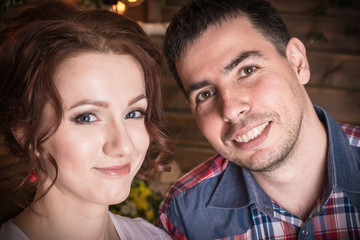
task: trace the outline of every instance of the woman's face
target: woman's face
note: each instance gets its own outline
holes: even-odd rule
[[[141,66],[134,58],[128,55],[89,53],[83,53],[63,62],[57,69],[54,80],[64,103],[64,117],[60,126],[56,133],[44,143],[44,147],[54,158],[58,166],[58,179],[49,194],[60,194],[62,198],[83,202],[84,201],[107,205],[121,202],[128,196],[131,182],[142,164],[149,146],[150,138],[145,126],[144,117],[146,113],[148,104],[146,96],[144,76]],[[51,123],[54,116],[54,110],[50,104],[45,107],[44,116],[45,123]]]

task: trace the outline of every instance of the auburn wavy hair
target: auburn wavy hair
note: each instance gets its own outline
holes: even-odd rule
[[[60,3],[49,2],[27,10],[19,16],[5,29],[0,34],[0,133],[4,138],[4,143],[13,154],[25,160],[29,165],[29,169],[20,186],[22,187],[28,183],[27,178],[33,169],[45,177],[48,175],[44,162],[50,162],[54,168],[57,176],[58,170],[55,159],[44,149],[43,144],[59,127],[63,118],[63,103],[53,80],[57,68],[64,60],[85,52],[128,54],[132,56],[141,64],[145,77],[146,93],[148,101],[148,113],[145,117],[145,123],[151,139],[152,145],[148,152],[142,168],[138,175],[142,178],[149,178],[155,170],[166,170],[166,164],[173,152],[174,141],[170,138],[161,102],[160,85],[158,69],[162,61],[162,57],[157,47],[137,23],[123,16],[104,10],[90,10],[80,11]],[[41,118],[44,107],[46,103],[51,103],[56,111],[56,116],[54,122],[48,123],[46,127],[41,127]],[[41,197],[45,195],[56,180],[56,176],[51,185]],[[21,129],[21,139],[15,135]],[[36,183],[39,184],[45,179],[43,178]]]

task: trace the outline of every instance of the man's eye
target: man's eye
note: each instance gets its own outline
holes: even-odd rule
[[[85,113],[87,114],[82,114],[76,117],[75,120],[79,123],[89,123],[97,121],[98,119],[95,114],[89,113]]]
[[[247,66],[243,68],[240,73],[240,77],[245,77],[253,73],[257,68],[258,67],[252,66]]]
[[[200,92],[198,95],[196,100],[198,101],[196,102],[200,102],[205,100],[209,98],[214,95],[215,95],[215,91],[211,90],[207,90],[207,91]]]
[[[125,119],[133,118],[138,119],[138,118],[142,118],[147,114],[143,111],[137,110],[133,111],[132,111],[127,114],[126,113]]]

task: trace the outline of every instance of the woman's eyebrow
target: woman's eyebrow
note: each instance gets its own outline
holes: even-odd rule
[[[70,110],[79,106],[84,105],[92,105],[101,107],[106,108],[108,108],[110,104],[109,103],[105,101],[97,100],[84,99],[84,100],[79,101],[70,107],[69,110]],[[128,105],[131,105],[143,99],[147,99],[145,95],[143,94],[141,94],[137,96],[130,100],[129,99]]]
[[[108,103],[104,101],[93,100],[87,99],[83,99],[85,100],[82,100],[76,103],[69,108],[69,110],[70,110],[79,106],[84,105],[92,105],[101,107],[108,108],[109,104]]]
[[[132,99],[128,102],[128,105],[131,105],[143,99],[146,99],[147,101],[147,96],[146,98],[145,94],[141,94],[137,96]]]

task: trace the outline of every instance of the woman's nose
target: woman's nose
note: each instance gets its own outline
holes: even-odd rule
[[[132,140],[127,131],[126,127],[122,124],[116,123],[118,124],[113,124],[110,126],[108,126],[106,137],[103,148],[104,153],[111,156],[126,156],[133,152],[134,148],[134,144]]]

